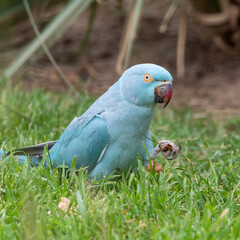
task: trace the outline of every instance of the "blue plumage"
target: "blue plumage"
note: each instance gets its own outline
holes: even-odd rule
[[[70,167],[73,159],[76,157],[76,168],[87,167],[90,178],[96,177],[98,179],[105,175],[109,174],[117,168],[126,169],[135,166],[138,153],[147,165],[149,161],[142,143],[144,143],[150,153],[153,148],[149,127],[152,119],[153,109],[157,102],[167,104],[170,100],[172,92],[172,77],[168,71],[158,65],[150,64],[138,64],[125,71],[122,76],[109,90],[93,103],[87,111],[82,116],[73,119],[61,136],[59,140],[54,143],[49,152],[50,157],[55,167],[64,163],[66,165]],[[35,146],[28,148],[20,149],[28,154],[29,149],[31,149],[30,155],[34,155]],[[35,156],[35,165],[41,160],[41,156]],[[39,155],[39,147],[37,155]],[[22,158],[25,156],[18,156]]]

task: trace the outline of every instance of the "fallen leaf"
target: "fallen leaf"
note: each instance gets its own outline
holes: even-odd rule
[[[59,202],[58,206],[62,211],[67,212],[70,204],[70,200],[69,199],[65,197],[61,197],[61,201]],[[72,210],[72,206],[69,211],[71,214]]]

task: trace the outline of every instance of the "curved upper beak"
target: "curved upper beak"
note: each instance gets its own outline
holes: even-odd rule
[[[171,99],[172,95],[172,82],[168,81],[164,82],[162,82],[154,89],[155,101],[155,102],[160,103],[164,103],[163,108],[165,108],[167,106]]]

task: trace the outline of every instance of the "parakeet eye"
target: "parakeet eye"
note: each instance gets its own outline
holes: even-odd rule
[[[151,75],[147,73],[147,74],[144,75],[143,78],[145,82],[149,82],[152,81],[152,76]]]

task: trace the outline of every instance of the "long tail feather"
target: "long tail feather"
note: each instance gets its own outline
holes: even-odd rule
[[[14,155],[21,155],[26,154],[24,155],[38,156],[42,156],[45,146],[47,146],[49,151],[53,146],[54,146],[57,141],[51,141],[47,142],[31,146],[27,147],[21,148],[16,149],[11,152],[7,152],[6,155],[10,155],[12,153]],[[1,156],[1,151],[0,154]]]

